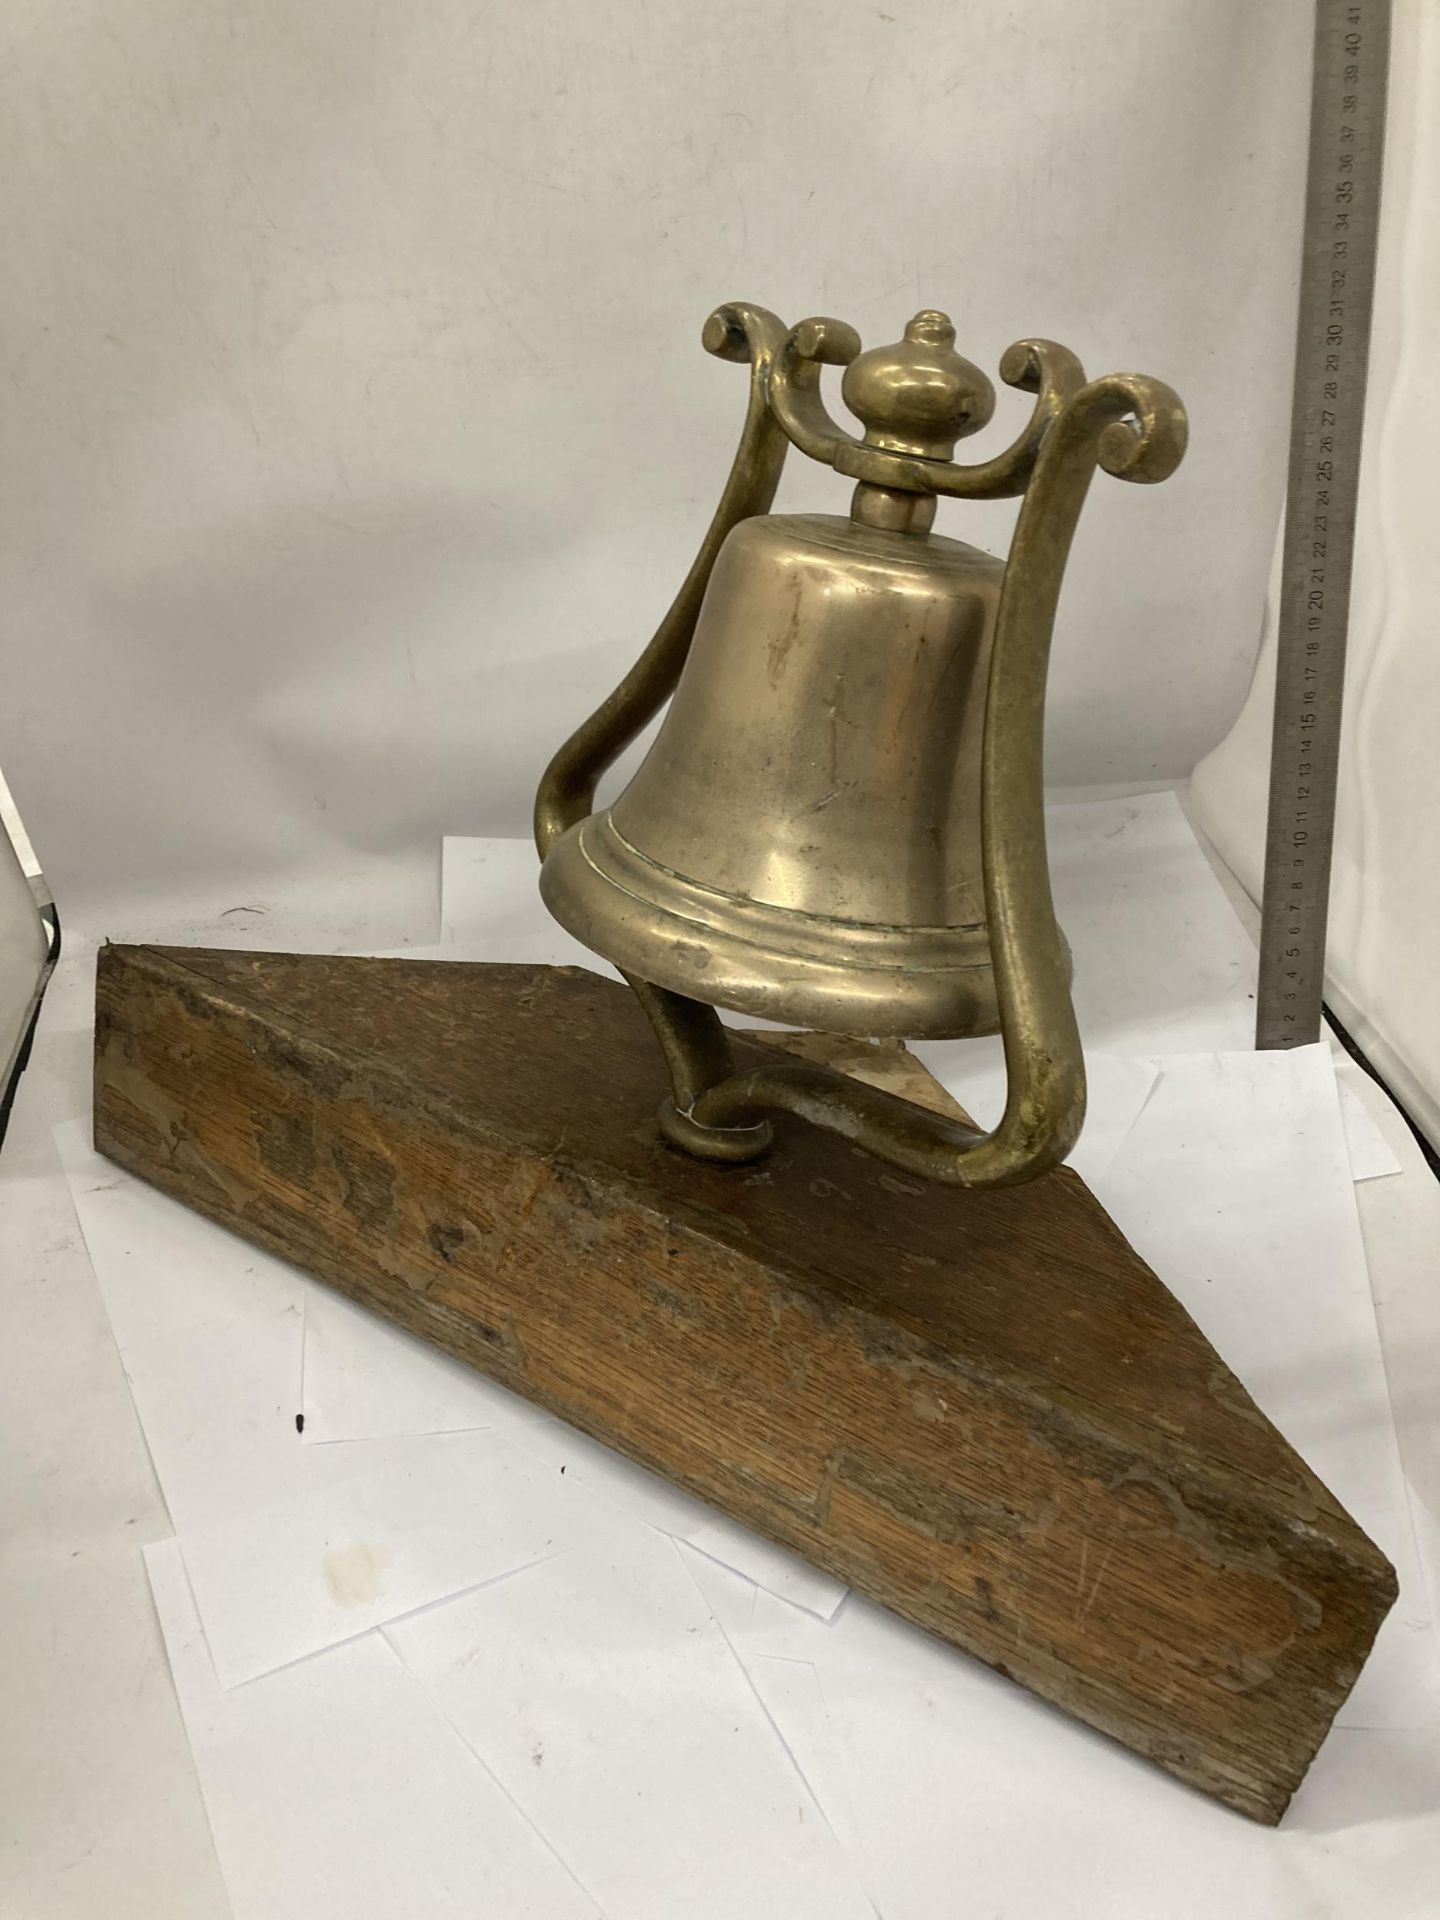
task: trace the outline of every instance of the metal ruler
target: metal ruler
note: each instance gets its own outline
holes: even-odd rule
[[[1256,1044],[1262,1049],[1314,1042],[1321,1032],[1327,914],[1341,726],[1343,683],[1377,238],[1390,26],[1390,0],[1317,0],[1309,158],[1277,651],[1277,672],[1263,899]]]

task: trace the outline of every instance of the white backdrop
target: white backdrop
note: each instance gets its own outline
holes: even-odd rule
[[[1093,372],[1134,367],[1172,379],[1192,408],[1192,457],[1159,491],[1098,482],[1076,554],[1055,661],[1051,769],[1061,784],[1184,775],[1234,715],[1252,664],[1282,478],[1308,72],[1308,0],[1015,0],[688,3],[670,0],[11,0],[4,13],[0,335],[6,377],[0,425],[0,756],[61,902],[132,895],[140,885],[219,893],[323,871],[363,890],[397,865],[428,872],[441,831],[524,831],[534,780],[550,749],[634,656],[683,572],[730,457],[745,377],[699,351],[700,321],[724,297],[851,319],[870,343],[893,338],[918,304],[950,308],[965,352],[990,368],[1015,336],[1044,332],[1075,346]],[[796,466],[783,499],[843,511],[845,483]],[[993,545],[1007,534],[1005,511],[947,508],[941,525]],[[1000,445],[1026,406],[1010,395],[988,444]]]

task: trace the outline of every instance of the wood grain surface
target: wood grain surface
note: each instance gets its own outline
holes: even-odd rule
[[[625,989],[577,969],[107,946],[99,956],[95,1066],[95,1144],[118,1163],[668,1477],[1227,1804],[1263,1821],[1277,1821],[1353,1682],[1396,1591],[1391,1567],[1248,1397],[1193,1322],[1068,1169],[1006,1192],[967,1193],[907,1179],[837,1138],[783,1120],[771,1155],[738,1170],[705,1166],[662,1145],[653,1122],[664,1080],[649,1028]]]

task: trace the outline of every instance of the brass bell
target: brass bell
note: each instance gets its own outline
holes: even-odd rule
[[[615,694],[554,758],[536,800],[542,895],[558,921],[627,974],[656,1026],[674,1085],[661,1120],[672,1142],[712,1159],[750,1159],[770,1142],[766,1108],[790,1108],[912,1171],[973,1186],[1025,1179],[1064,1157],[1083,1119],[1084,1072],[1069,994],[1069,958],[1051,907],[1041,784],[1044,689],[1053,616],[1071,536],[1096,464],[1126,479],[1163,480],[1184,454],[1185,412],[1169,387],[1138,375],[1087,382],[1074,355],[1046,340],[1020,341],[1002,359],[1002,379],[1037,396],[1029,424],[1008,450],[974,467],[951,462],[955,441],[988,423],[996,400],[990,380],[955,351],[952,324],[934,310],[915,315],[898,344],[863,353],[853,328],[821,318],[788,329],[763,309],[735,304],[710,316],[703,342],[712,353],[751,364],[750,405],[734,468],[699,556],[660,632]],[[986,1135],[819,1067],[791,1060],[736,1076],[716,1006],[807,1028],[875,1038],[1004,1034],[1011,1095],[1001,1124]],[[767,513],[789,443],[856,482],[850,516]],[[938,496],[1024,498],[1006,562],[931,530]],[[608,811],[592,812],[598,777],[673,691],[666,719],[637,775]],[[831,420],[819,392],[821,365],[844,364],[843,397],[866,430],[859,440]]]

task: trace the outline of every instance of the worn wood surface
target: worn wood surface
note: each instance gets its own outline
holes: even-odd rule
[[[1267,1822],[1278,1819],[1356,1676],[1396,1590],[1390,1566],[1259,1411],[1189,1318],[1068,1169],[1016,1190],[973,1195],[908,1180],[840,1140],[782,1121],[774,1153],[748,1169],[706,1168],[661,1145],[653,1120],[663,1081],[649,1029],[625,990],[580,970],[108,946],[99,957],[96,1039],[96,1145],[117,1162],[660,1472],[1230,1805]]]

